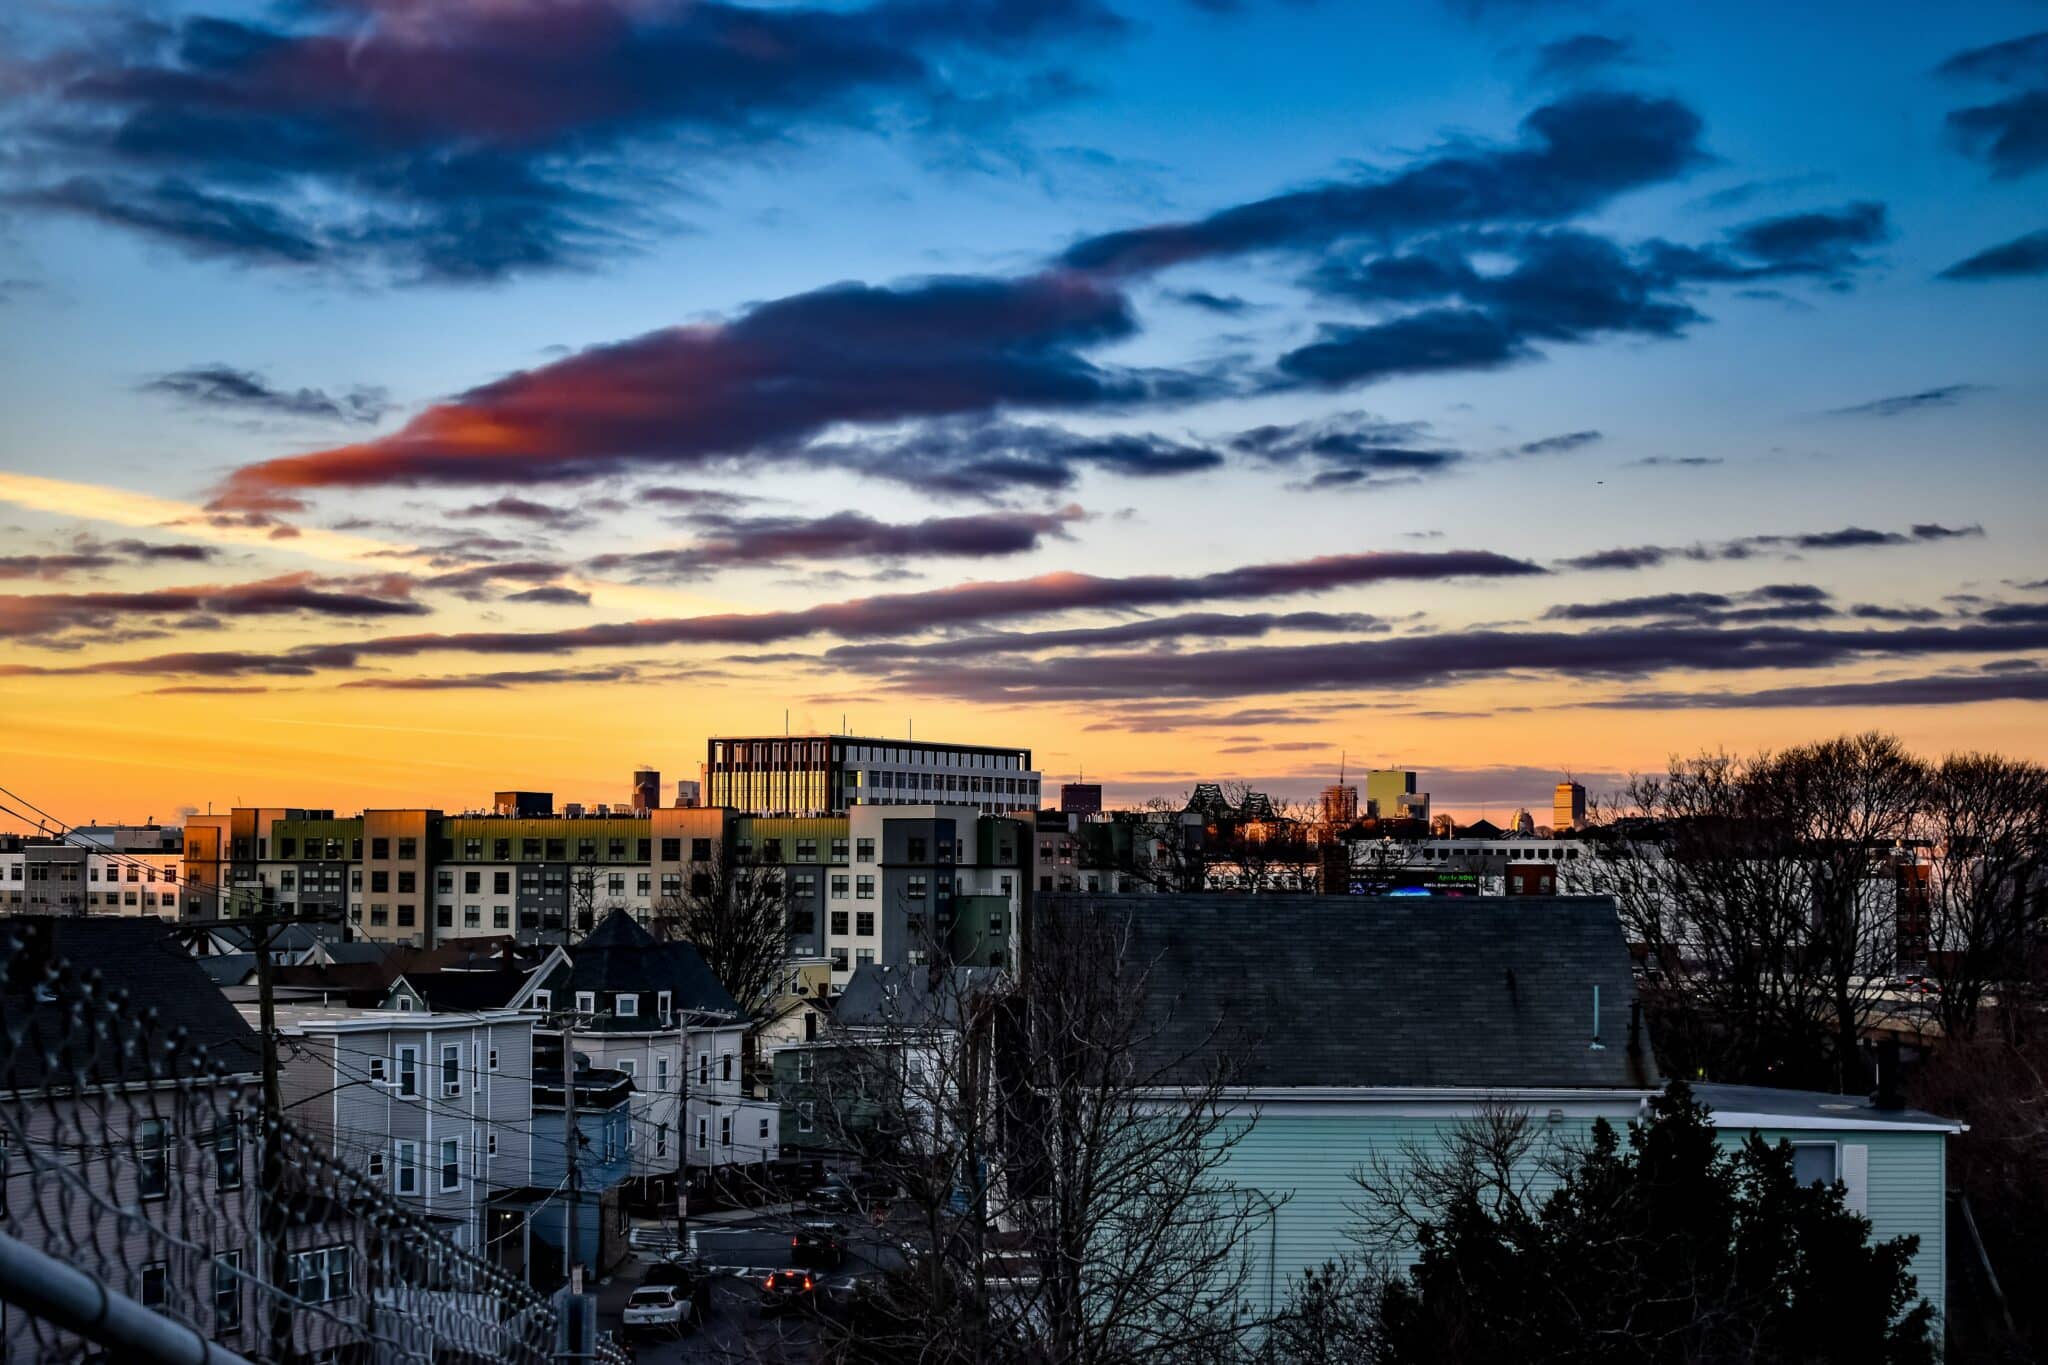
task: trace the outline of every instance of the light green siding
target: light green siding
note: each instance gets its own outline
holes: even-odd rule
[[[1362,1193],[1351,1174],[1378,1159],[1395,1166],[1406,1164],[1416,1149],[1441,1154],[1451,1133],[1466,1113],[1446,1106],[1441,1117],[1332,1107],[1328,1113],[1303,1113],[1296,1107],[1264,1112],[1229,1155],[1217,1178],[1240,1190],[1261,1194],[1280,1205],[1269,1219],[1261,1217],[1246,1251],[1254,1263],[1250,1286],[1257,1306],[1265,1306],[1268,1289],[1280,1299],[1303,1270],[1360,1250],[1350,1238]],[[1944,1135],[1938,1132],[1765,1129],[1767,1140],[1826,1141],[1867,1146],[1866,1212],[1877,1240],[1910,1233],[1921,1238],[1913,1266],[1922,1294],[1941,1310],[1944,1256]],[[1590,1137],[1593,1115],[1576,1111],[1559,1123],[1539,1123],[1546,1142],[1574,1146]],[[1632,1101],[1611,1106],[1607,1117],[1620,1129],[1637,1113]],[[1722,1141],[1730,1147],[1742,1141],[1748,1130],[1723,1130]],[[1540,1100],[1529,1107],[1540,1118],[1548,1109]]]
[[[1255,1191],[1280,1204],[1269,1220],[1261,1219],[1247,1251],[1256,1261],[1251,1285],[1256,1307],[1278,1307],[1265,1301],[1268,1288],[1281,1301],[1302,1271],[1363,1250],[1350,1239],[1362,1193],[1352,1173],[1379,1160],[1394,1168],[1405,1166],[1417,1150],[1442,1155],[1451,1132],[1467,1115],[1446,1107],[1441,1117],[1357,1112],[1324,1115],[1264,1112],[1230,1154],[1217,1179],[1245,1191]],[[1577,1144],[1591,1137],[1592,1116],[1540,1124],[1546,1143]],[[1609,1120],[1620,1127],[1636,1112],[1633,1102],[1615,1106]],[[1532,1105],[1539,1118],[1547,1109]]]
[[[1912,1265],[1920,1293],[1940,1312],[1944,1309],[1945,1225],[1945,1134],[1939,1131],[1896,1132],[1844,1129],[1790,1129],[1762,1128],[1756,1130],[1769,1142],[1834,1142],[1842,1152],[1859,1145],[1867,1148],[1867,1175],[1863,1213],[1872,1221],[1871,1239],[1878,1243],[1901,1235],[1916,1235],[1920,1240]],[[1745,1140],[1750,1130],[1722,1129],[1720,1135],[1723,1145],[1734,1146]]]

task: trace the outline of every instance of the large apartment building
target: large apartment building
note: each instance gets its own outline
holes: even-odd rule
[[[970,806],[987,815],[1035,810],[1039,806],[1040,774],[1032,768],[1030,749],[834,735],[752,737],[714,737],[708,741],[702,798],[707,805],[760,815],[818,815],[846,811],[859,806],[940,803]]]
[[[339,820],[327,812],[237,810],[221,818],[226,840],[202,836],[189,878],[234,889],[227,913],[266,908],[303,913],[330,912],[347,922],[351,938],[425,946],[456,938],[510,933],[527,942],[574,942],[617,909],[646,926],[691,897],[709,894],[736,873],[773,879],[787,899],[791,955],[829,961],[835,986],[863,964],[914,965],[934,952],[986,965],[1007,951],[1029,882],[1033,816],[986,812],[989,793],[970,792],[960,801],[857,805],[834,816],[754,816],[719,807],[661,808],[634,815],[449,815],[430,809],[372,811]],[[216,899],[199,890],[186,896],[187,916],[212,916]]]
[[[0,911],[15,914],[170,916],[179,915],[178,881],[183,861],[176,830],[147,826],[75,830],[63,838],[0,838]]]

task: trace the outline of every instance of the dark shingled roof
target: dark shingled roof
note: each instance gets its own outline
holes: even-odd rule
[[[742,1016],[741,1008],[712,973],[694,944],[658,941],[623,910],[613,910],[588,936],[568,950],[572,959],[571,991],[603,993],[622,992],[653,994],[664,989],[670,991],[674,1008]],[[635,1031],[646,1026],[636,1020],[599,1020],[596,1030]]]
[[[959,1026],[963,1004],[998,987],[1005,977],[1000,969],[986,967],[954,967],[949,970],[918,966],[881,966],[864,963],[830,1003],[835,1023],[856,1028]]]
[[[1630,956],[1613,900],[1605,897],[1423,898],[1202,894],[1179,896],[1054,895],[1039,902],[1040,915],[1097,911],[1127,927],[1134,960],[1152,965],[1147,998],[1160,1020],[1160,1048],[1168,1058],[1195,1050],[1217,1031],[1254,1039],[1240,1082],[1251,1086],[1441,1088],[1652,1088],[1657,1084],[1646,1031],[1631,1045],[1633,986]],[[1599,1049],[1593,1048],[1593,991],[1599,987]]]
[[[0,982],[0,1007],[9,1030],[24,1029],[22,1039],[0,1067],[0,1088],[35,1087],[50,1079],[62,1085],[76,1075],[93,1082],[204,1074],[198,1067],[216,1065],[233,1074],[249,1074],[261,1068],[257,1035],[163,922],[154,918],[97,916],[9,916],[0,928],[0,959],[6,966]],[[71,1006],[89,985],[94,997],[119,1000],[110,1027],[88,1033],[77,1028]],[[60,975],[47,999],[39,990],[53,961]],[[51,1077],[49,1052],[58,1054],[57,1076]]]

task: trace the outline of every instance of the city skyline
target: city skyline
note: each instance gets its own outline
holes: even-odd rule
[[[508,786],[617,802],[637,764],[693,779],[708,736],[820,732],[1029,747],[1052,793],[1085,773],[1111,807],[1232,778],[1307,804],[1345,768],[1406,767],[1460,821],[1545,810],[1562,777],[1601,790],[1674,754],[1764,748],[1879,727],[1925,755],[1972,748],[2048,758],[2048,573],[2041,460],[2048,42],[2038,6],[1722,8],[1709,17],[1619,6],[1429,0],[1367,13],[1316,3],[874,3],[764,10],[725,4],[356,0],[308,9],[182,0],[164,10],[32,11],[0,26],[0,675],[8,785],[76,824],[257,804],[468,809]]]

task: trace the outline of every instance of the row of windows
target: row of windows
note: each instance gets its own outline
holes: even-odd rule
[[[51,880],[46,870],[54,865],[65,870],[56,880],[77,881],[76,864],[25,863],[18,861],[7,864],[5,879],[18,882],[24,880],[24,866],[30,867],[34,872],[30,880]],[[163,881],[170,882],[177,880],[177,873],[171,868],[142,867],[130,863],[126,870],[126,881],[130,883]],[[112,883],[123,881],[120,866],[108,866],[104,881]],[[89,863],[86,881],[102,881],[100,863]]]
[[[920,791],[1019,796],[1037,796],[1039,789],[1037,779],[994,777],[980,775],[886,770],[849,773],[849,787],[892,791]]]
[[[235,1250],[217,1252],[211,1259],[211,1291],[214,1331],[217,1336],[236,1332],[243,1323],[243,1253]],[[159,1310],[166,1308],[169,1294],[169,1263],[159,1260],[143,1263],[136,1272],[135,1296],[144,1307]],[[341,1254],[345,1297],[347,1254],[346,1248],[335,1247],[307,1255],[323,1255],[328,1250]],[[296,1292],[296,1285],[287,1285],[288,1292]]]

